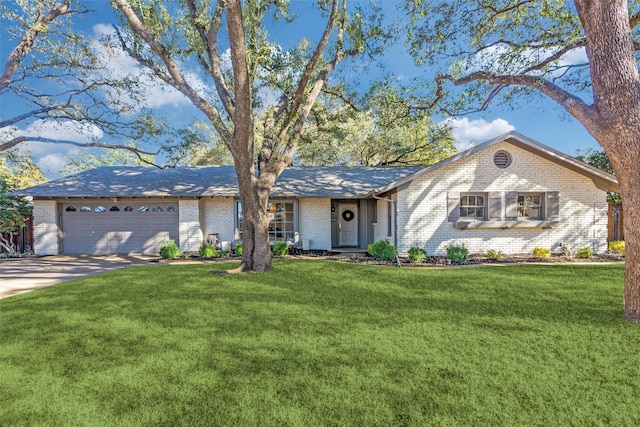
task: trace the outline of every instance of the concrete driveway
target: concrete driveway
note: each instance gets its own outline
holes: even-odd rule
[[[3,298],[33,290],[84,277],[108,271],[136,265],[152,265],[152,261],[157,260],[158,257],[139,255],[81,256],[47,256],[35,258],[8,259],[0,260],[0,298]]]

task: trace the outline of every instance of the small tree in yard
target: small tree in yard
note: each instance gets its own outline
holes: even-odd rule
[[[13,235],[22,227],[26,225],[26,219],[30,217],[32,211],[32,207],[26,200],[7,196],[7,193],[15,189],[9,187],[5,180],[0,178],[0,247],[10,255],[15,255],[17,251],[16,243],[13,239]],[[6,238],[4,234],[8,235]]]
[[[128,30],[118,29],[118,37],[122,46],[129,54],[158,78],[181,92],[206,116],[233,157],[243,211],[242,232],[243,249],[241,266],[236,270],[261,272],[271,269],[272,263],[268,232],[269,220],[267,209],[270,192],[278,176],[289,165],[310,111],[330,75],[344,59],[362,54],[367,46],[372,46],[379,35],[381,16],[373,9],[370,16],[348,10],[346,0],[317,1],[317,7],[326,24],[314,45],[305,39],[288,51],[271,40],[276,32],[269,33],[267,25],[290,21],[288,1],[221,0],[217,1],[183,0],[179,2],[112,0]],[[197,64],[216,94],[189,78],[191,71],[187,66]],[[265,101],[265,89],[276,102],[271,105]],[[256,124],[257,111],[264,120]]]
[[[415,0],[406,3],[413,28],[408,32],[413,54],[418,61],[437,65],[444,55],[459,60],[449,68],[440,80],[441,88],[447,80],[467,89],[453,106],[464,112],[483,110],[490,104],[501,100],[512,106],[518,95],[540,94],[556,103],[582,124],[604,149],[616,173],[625,207],[626,263],[624,285],[624,317],[640,323],[640,185],[640,76],[638,70],[637,54],[639,50],[640,6],[637,1],[613,0],[582,0],[520,1],[516,2],[497,0],[474,2],[464,0],[436,1]]]

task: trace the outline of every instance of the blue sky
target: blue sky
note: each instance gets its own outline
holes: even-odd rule
[[[530,100],[523,100],[517,108],[493,106],[481,114],[475,114],[449,119],[454,131],[454,135],[462,148],[490,139],[502,133],[513,130],[569,155],[575,155],[577,150],[583,148],[600,148],[596,142],[576,120],[564,113],[562,109],[553,102],[542,97],[536,97]],[[190,122],[194,117],[205,118],[180,94],[157,85],[155,90],[150,91],[146,101],[163,113],[171,115],[176,122]],[[293,1],[293,7],[301,14],[295,26],[285,27],[277,32],[274,41],[283,45],[296,43],[302,35],[311,40],[318,37],[322,31],[322,22],[310,13],[309,5],[303,1]],[[48,178],[58,178],[60,169],[70,155],[78,152],[79,148],[69,145],[30,143],[22,145],[31,151]],[[89,14],[76,21],[77,28],[89,37],[97,39],[100,33],[111,31],[111,24],[118,23],[107,1],[95,0],[86,3],[97,12]],[[429,79],[428,69],[415,67],[412,58],[404,51],[403,44],[399,43],[380,60],[388,72],[392,73],[401,82],[418,76]],[[36,127],[43,136],[62,135],[82,142],[82,136],[69,127],[63,129],[50,123],[38,123]],[[129,58],[122,56],[113,62],[114,72],[127,73],[136,73],[136,64]],[[0,115],[4,118],[17,113],[16,108],[22,108],[19,103],[8,102],[4,97],[0,106]],[[15,45],[15,41],[6,36],[6,31],[3,27],[0,36],[0,50],[4,57]],[[348,64],[343,62],[343,72]],[[194,79],[198,78],[194,67]],[[371,78],[377,77],[372,71]],[[438,122],[444,118],[435,118]]]

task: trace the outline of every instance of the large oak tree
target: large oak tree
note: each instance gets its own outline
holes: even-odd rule
[[[414,56],[420,62],[435,64],[446,58],[456,60],[443,77],[466,89],[457,106],[462,110],[470,105],[483,109],[493,102],[514,103],[519,95],[541,94],[554,101],[569,114],[581,122],[590,134],[602,145],[616,172],[625,206],[626,263],[624,285],[624,316],[633,321],[640,322],[640,179],[640,80],[638,70],[637,53],[640,48],[637,29],[640,22],[640,9],[637,1],[613,0],[575,0],[573,4],[564,0],[500,0],[471,2],[460,0],[443,2],[414,0],[405,4],[413,20],[409,38]]]
[[[271,269],[272,263],[269,243],[267,206],[270,192],[278,176],[289,165],[310,111],[330,75],[343,60],[363,53],[366,45],[375,44],[380,16],[366,17],[349,9],[346,0],[317,1],[317,19],[325,21],[315,36],[306,28],[308,40],[301,38],[299,44],[291,48],[275,43],[276,31],[270,33],[268,27],[292,21],[288,1],[280,0],[182,0],[177,2],[112,0],[127,30],[121,28],[119,35],[123,48],[142,65],[148,68],[160,79],[183,93],[208,119],[233,157],[238,182],[243,215],[242,230],[243,252],[242,263],[238,270],[261,272]],[[188,77],[196,66],[199,74],[208,77],[211,87],[198,87]],[[256,123],[259,111],[262,122]]]

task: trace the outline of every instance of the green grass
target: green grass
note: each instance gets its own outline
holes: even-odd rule
[[[622,319],[622,265],[519,266],[441,270],[377,267],[319,261],[275,260],[275,270],[266,274],[218,277],[208,273],[212,264],[133,267],[0,300],[0,425],[240,425],[291,426],[342,425],[379,426],[402,425],[640,425],[640,327]]]

